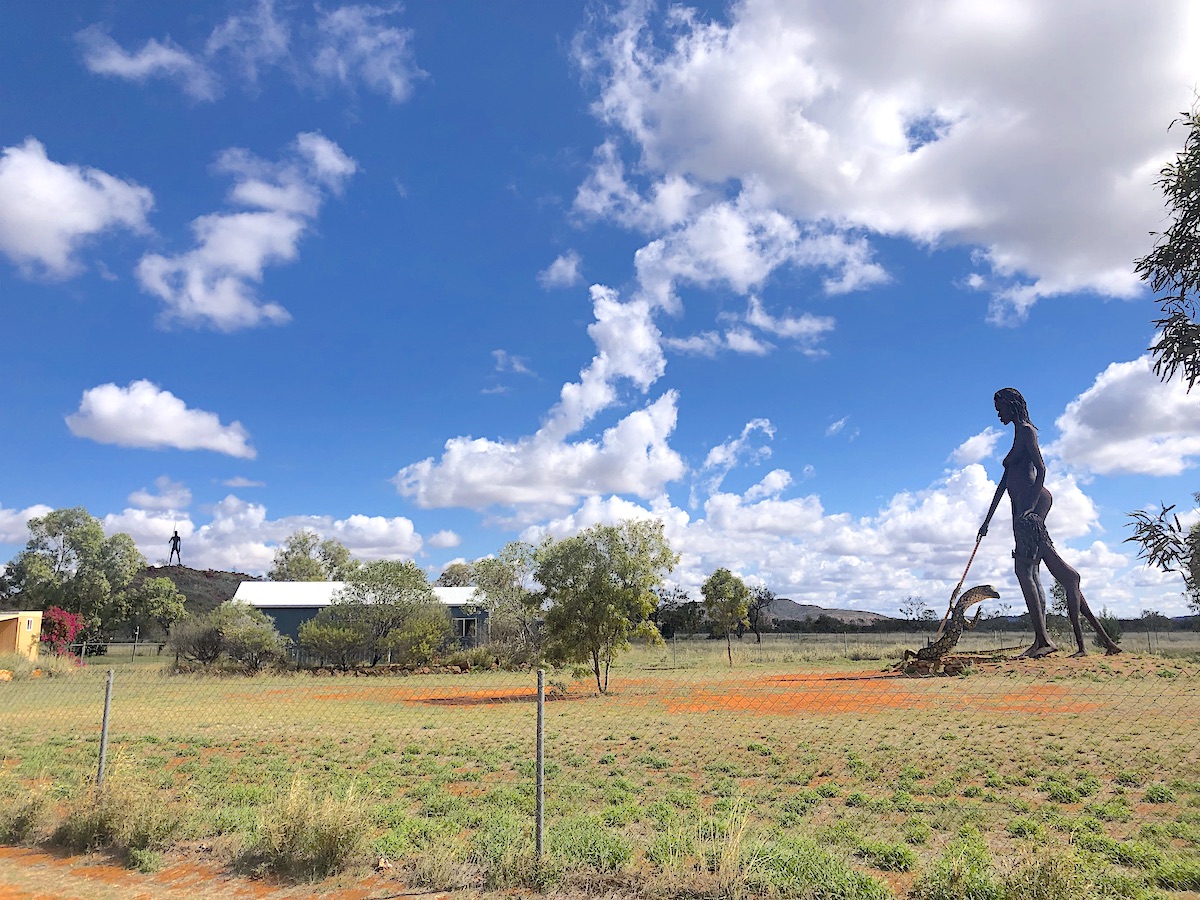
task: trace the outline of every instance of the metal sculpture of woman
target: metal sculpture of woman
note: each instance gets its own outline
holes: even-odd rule
[[[1002,424],[1014,424],[1014,444],[1003,461],[1004,471],[977,539],[982,539],[1004,493],[1008,492],[1012,507],[1015,572],[1023,593],[1034,629],[1034,643],[1021,655],[1039,658],[1059,650],[1049,638],[1046,627],[1045,598],[1040,579],[1040,562],[1044,561],[1051,574],[1065,590],[1069,615],[1078,649],[1074,656],[1086,656],[1080,613],[1085,616],[1109,655],[1119,653],[1120,649],[1103,628],[1088,605],[1081,591],[1079,573],[1059,555],[1046,529],[1045,519],[1052,505],[1052,496],[1044,485],[1046,467],[1039,447],[1036,427],[1031,423],[1024,397],[1015,388],[1003,388],[994,395],[995,408]]]

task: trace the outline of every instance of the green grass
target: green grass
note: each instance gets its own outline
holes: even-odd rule
[[[1176,678],[1110,676],[1096,661],[1088,676],[1044,681],[1031,674],[976,674],[964,679],[804,680],[814,670],[850,677],[878,673],[884,666],[819,657],[833,642],[809,645],[804,641],[740,645],[731,670],[717,642],[681,642],[671,669],[672,648],[641,649],[620,661],[607,698],[560,672],[568,698],[546,704],[547,856],[539,868],[533,859],[533,762],[535,707],[531,702],[470,702],[533,693],[534,674],[493,672],[415,677],[168,677],[139,660],[116,671],[109,755],[110,779],[154,800],[138,830],[89,790],[97,760],[105,670],[92,664],[71,676],[0,684],[0,840],[11,844],[58,840],[68,847],[109,846],[137,867],[154,868],[177,841],[217,838],[242,853],[242,864],[299,879],[319,878],[384,855],[415,881],[443,891],[482,883],[494,888],[643,882],[680,895],[889,897],[889,881],[912,886],[915,898],[935,898],[963,890],[1008,899],[1021,878],[1038,885],[1039,896],[1151,896],[1157,891],[1196,890],[1200,837],[1200,741],[1189,723],[1200,721],[1197,669],[1181,664]],[[828,879],[830,894],[814,893],[814,879]]]

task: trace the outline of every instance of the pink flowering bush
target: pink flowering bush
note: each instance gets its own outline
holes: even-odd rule
[[[43,614],[40,641],[48,645],[55,655],[62,656],[69,655],[71,645],[84,626],[83,615],[69,612],[58,607],[53,606],[46,609]]]

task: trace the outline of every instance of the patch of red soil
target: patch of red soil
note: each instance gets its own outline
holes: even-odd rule
[[[99,856],[79,857],[63,856],[34,849],[0,847],[0,900],[193,900],[199,896],[210,900],[300,900],[306,898],[325,900],[370,900],[374,898],[422,898],[426,900],[447,900],[447,894],[407,888],[403,883],[383,875],[372,875],[349,886],[344,883],[324,889],[319,885],[298,885],[250,879],[234,875],[214,862],[191,857],[185,852],[168,855],[164,868],[153,874],[138,873],[114,864]]]
[[[669,712],[750,712],[786,715],[843,714],[865,714],[932,707],[966,709],[981,712],[1021,712],[1059,715],[1091,711],[1102,707],[1101,703],[1076,701],[1071,687],[1058,684],[1034,684],[998,693],[984,693],[974,688],[970,679],[960,679],[953,682],[957,696],[947,697],[937,689],[950,682],[940,679],[911,679],[895,673],[811,672],[774,676],[755,682],[723,685],[721,689],[684,691],[663,700]]]

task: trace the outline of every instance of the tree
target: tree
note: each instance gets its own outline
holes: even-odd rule
[[[364,635],[358,629],[345,625],[321,621],[320,615],[301,624],[298,634],[300,646],[305,650],[315,655],[323,662],[329,662],[343,671],[347,671],[365,654]]]
[[[729,663],[732,667],[732,658],[730,633],[746,621],[750,597],[750,592],[742,580],[725,568],[718,568],[704,583],[701,590],[704,597],[704,606],[709,618],[717,629],[725,635]]]
[[[1165,572],[1177,572],[1182,578],[1190,607],[1196,615],[1200,615],[1200,522],[1186,529],[1174,513],[1174,505],[1160,504],[1160,511],[1153,515],[1141,509],[1128,514],[1135,534],[1124,540],[1139,544],[1138,557]],[[1200,505],[1200,493],[1193,495],[1193,501]]]
[[[424,572],[412,561],[378,560],[359,567],[331,603],[314,618],[319,624],[351,629],[359,635],[362,656],[375,666],[386,654],[404,650],[404,630],[417,620],[427,623],[436,619],[440,624],[440,645],[449,636],[450,626],[448,613],[435,595]]]
[[[272,619],[261,611],[246,604],[227,601],[218,608],[222,614],[222,636],[224,640],[224,651],[230,659],[239,664],[251,674],[258,673],[263,667],[284,661],[292,641],[278,632]]]
[[[464,562],[454,562],[447,566],[435,582],[436,586],[451,587],[465,587],[474,585],[474,576],[472,566]]]
[[[1065,587],[1055,579],[1051,587],[1051,599],[1049,612],[1055,615],[1066,617],[1069,611],[1069,607]]]
[[[661,636],[649,618],[657,602],[653,589],[679,560],[671,550],[661,520],[627,520],[615,525],[596,525],[560,542],[548,538],[535,550],[536,579],[542,586],[550,605],[545,614],[544,651],[551,662],[591,663],[598,690],[607,694],[610,666],[617,655],[629,647],[629,639],[634,635],[661,642]]]
[[[360,565],[341,542],[334,539],[321,540],[319,534],[302,528],[289,536],[283,544],[276,549],[272,567],[267,574],[271,581],[346,581]]]
[[[135,588],[130,589],[127,594],[127,617],[130,624],[145,633],[151,625],[157,625],[164,635],[168,633],[173,625],[187,616],[185,605],[186,599],[171,579],[163,577],[145,579]]]
[[[777,598],[775,593],[766,586],[760,585],[752,589],[747,612],[747,622],[756,635],[756,643],[761,644],[761,630],[770,628],[772,623],[769,610],[772,604]]]
[[[1122,639],[1122,630],[1118,618],[1111,613],[1107,607],[1104,607],[1098,619],[1101,626],[1111,640],[1116,643],[1120,643]],[[1106,646],[1099,636],[1094,634],[1092,640],[1094,645],[1102,648]]]
[[[284,659],[291,640],[279,634],[269,616],[245,603],[227,601],[208,613],[179,624],[170,635],[169,644],[183,659],[206,666],[214,665],[225,655],[253,674],[269,664]]]
[[[128,611],[125,589],[146,563],[129,534],[119,533],[106,538],[100,522],[81,507],[56,510],[28,521],[30,537],[25,548],[9,563],[7,574],[13,594],[21,606],[31,609],[46,609],[53,605],[82,615],[88,631],[98,636],[106,636],[123,621]]]
[[[918,621],[922,619],[925,612],[928,608],[924,598],[910,596],[900,603],[900,610],[906,619],[913,621]]]
[[[1164,382],[1178,376],[1185,380],[1190,391],[1200,379],[1200,323],[1196,322],[1197,302],[1200,298],[1200,110],[1194,108],[1191,112],[1182,114],[1172,125],[1183,124],[1186,129],[1183,148],[1173,161],[1162,168],[1156,183],[1164,195],[1169,223],[1165,231],[1156,235],[1155,245],[1148,255],[1136,261],[1135,270],[1157,296],[1162,316],[1153,323],[1160,329],[1157,342],[1150,348],[1155,362],[1155,372]]]
[[[509,542],[496,556],[477,560],[472,567],[477,596],[488,613],[489,639],[509,652],[511,657],[523,661],[540,651],[539,626],[541,615],[541,596],[532,589],[536,565],[534,546],[524,542]]]
[[[1157,296],[1161,315],[1153,322],[1159,330],[1157,340],[1150,348],[1156,374],[1165,382],[1177,377],[1185,381],[1189,392],[1200,379],[1200,322],[1196,321],[1200,296],[1200,110],[1194,108],[1171,123],[1185,127],[1183,147],[1172,162],[1161,168],[1157,185],[1164,194],[1168,223],[1166,230],[1156,235],[1152,252],[1135,262],[1135,270]],[[1140,510],[1129,514],[1134,533],[1126,540],[1140,545],[1139,558],[1166,572],[1182,574],[1191,609],[1200,616],[1200,529],[1194,526],[1186,532],[1172,513],[1174,507],[1163,504],[1157,516]]]

